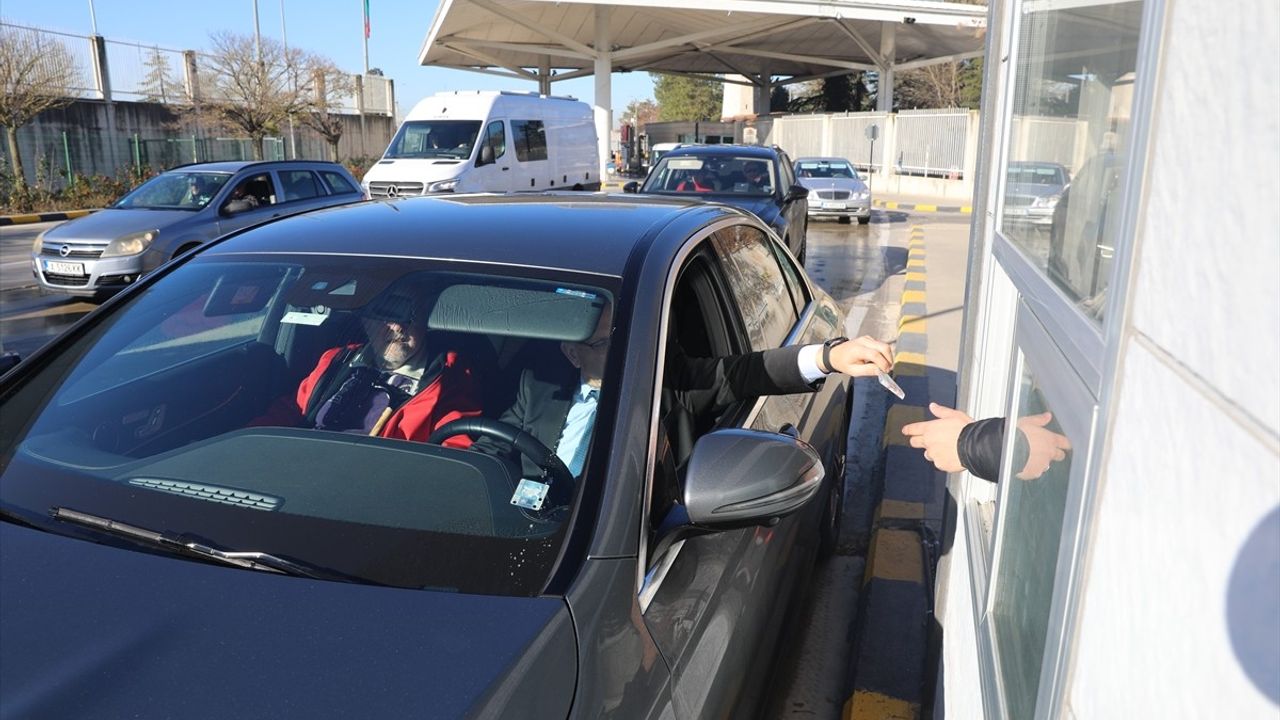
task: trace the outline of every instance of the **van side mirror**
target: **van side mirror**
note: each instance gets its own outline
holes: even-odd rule
[[[494,151],[492,146],[486,142],[481,145],[479,154],[476,165],[478,167],[495,163]]]
[[[629,193],[634,194],[639,192],[640,186],[639,182],[635,181],[630,181],[623,186],[624,193]]]

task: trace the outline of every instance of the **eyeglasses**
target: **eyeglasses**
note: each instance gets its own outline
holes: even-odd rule
[[[413,324],[417,311],[413,298],[406,296],[394,295],[380,300],[370,307],[366,314],[369,319],[380,322],[395,323],[405,326]]]

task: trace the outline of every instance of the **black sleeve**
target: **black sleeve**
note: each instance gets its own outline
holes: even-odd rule
[[[1000,460],[1004,434],[1005,418],[989,418],[970,423],[961,429],[957,442],[957,452],[961,464],[977,477],[994,482],[998,480],[1000,469]]]
[[[678,343],[670,343],[666,363],[664,386],[676,391],[717,390],[716,405],[727,405],[741,398],[812,391],[821,384],[807,384],[799,369],[798,358],[801,346],[793,346],[718,358],[698,358],[687,356]]]

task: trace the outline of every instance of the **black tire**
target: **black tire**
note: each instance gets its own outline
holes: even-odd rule
[[[845,457],[843,453],[838,460],[832,474],[826,507],[823,514],[818,550],[818,556],[821,561],[833,556],[837,549],[839,542],[844,509],[844,491]]]
[[[837,221],[841,224],[850,224],[852,219],[851,216],[840,216]]]
[[[857,222],[861,225],[865,225],[869,223],[871,219],[869,215],[866,217],[859,217]]]

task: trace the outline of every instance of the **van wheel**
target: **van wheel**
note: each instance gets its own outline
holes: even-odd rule
[[[583,191],[584,189],[582,185],[580,184],[575,184],[572,188],[573,191]]]

